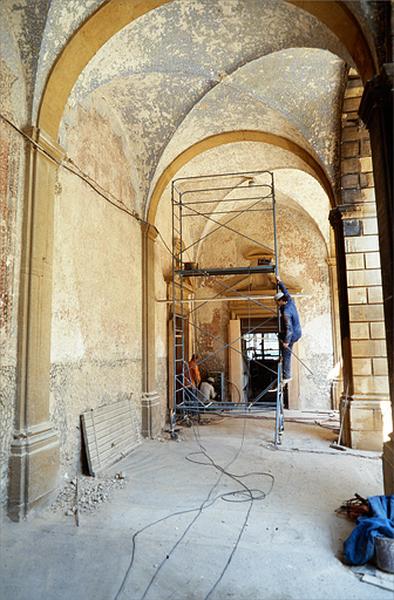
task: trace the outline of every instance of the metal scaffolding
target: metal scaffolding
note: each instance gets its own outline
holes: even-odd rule
[[[274,443],[278,446],[284,426],[283,409],[283,387],[281,373],[281,360],[279,351],[274,370],[261,363],[261,365],[274,373],[275,378],[252,398],[240,397],[238,402],[231,401],[226,397],[218,401],[204,402],[198,389],[193,385],[189,365],[189,341],[190,329],[219,341],[217,337],[203,330],[197,322],[197,314],[208,302],[215,301],[227,302],[240,300],[247,301],[248,305],[269,311],[271,316],[256,324],[252,323],[241,333],[241,337],[252,334],[274,315],[276,327],[275,333],[278,339],[280,325],[279,312],[263,303],[261,297],[243,292],[237,293],[233,285],[226,285],[226,278],[236,275],[249,276],[264,273],[278,274],[278,252],[274,180],[273,173],[268,171],[247,172],[219,174],[173,179],[171,191],[172,215],[172,278],[171,282],[172,304],[172,382],[169,405],[172,437],[176,437],[175,428],[178,415],[190,417],[204,413],[247,414],[265,411],[275,411],[275,424]],[[224,230],[267,251],[267,246],[245,234],[236,221],[242,215],[267,211],[272,213],[272,257],[261,261],[255,266],[228,266],[224,267],[199,265],[193,257],[199,244],[220,230]],[[193,278],[213,278],[221,291],[210,298],[196,298],[191,290]],[[194,242],[190,233],[190,223],[196,219],[202,219],[205,224],[205,232]],[[220,351],[226,351],[241,339],[237,338],[227,343],[221,339]],[[218,350],[214,350],[198,362],[202,367]],[[262,399],[269,393],[273,401],[262,403]]]

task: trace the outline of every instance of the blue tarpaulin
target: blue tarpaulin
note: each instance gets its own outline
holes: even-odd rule
[[[367,516],[362,516],[357,519],[357,525],[351,534],[344,543],[344,552],[346,562],[353,565],[360,565],[364,564],[373,558],[375,551],[375,537],[380,536],[394,538],[394,495],[388,495],[386,496],[377,496],[367,497],[371,513]]]

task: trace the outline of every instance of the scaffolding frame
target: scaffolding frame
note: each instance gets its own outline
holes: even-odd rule
[[[197,330],[201,329],[191,317],[208,302],[219,298],[221,302],[241,298],[266,310],[268,306],[250,294],[240,293],[227,298],[222,292],[234,291],[233,286],[227,286],[217,279],[221,286],[221,291],[212,298],[188,299],[186,281],[191,278],[212,277],[223,279],[231,275],[253,275],[259,273],[271,273],[278,275],[278,250],[274,177],[271,171],[261,170],[177,178],[172,181],[171,189],[172,261],[171,281],[172,305],[172,366],[173,370],[172,393],[169,399],[171,437],[176,438],[176,420],[178,415],[190,417],[204,413],[229,413],[246,414],[275,410],[274,444],[279,446],[284,428],[282,369],[279,339],[280,325],[280,310],[271,311],[276,317],[279,354],[275,371],[260,363],[262,367],[267,368],[277,377],[254,398],[236,402],[224,400],[217,402],[204,403],[197,389],[190,385],[189,357],[186,353],[190,326]],[[273,228],[273,260],[254,266],[241,266],[200,268],[191,261],[184,261],[185,254],[217,231],[224,229],[266,250],[266,246],[229,225],[244,214],[271,211]],[[208,233],[186,246],[184,242],[185,230],[185,219],[199,217],[214,225]],[[230,347],[247,333],[252,333],[266,322],[271,316],[254,327],[242,332],[240,337],[227,343],[222,343],[220,348],[210,353],[197,364],[201,365],[214,355]],[[275,401],[261,405],[262,398],[276,391]],[[204,199],[204,194],[224,193],[224,197]],[[241,180],[237,185],[226,185],[229,178]],[[232,215],[227,221],[223,222],[213,217],[227,215]],[[220,203],[220,210],[209,210],[209,204],[217,208]],[[207,209],[198,210],[194,207],[208,205]],[[218,340],[217,336],[207,333],[210,338]],[[211,184],[207,188],[204,184],[208,179]],[[257,178],[263,179],[263,183],[256,183]],[[212,185],[213,181],[217,181],[218,185]],[[190,307],[201,302],[199,306]]]

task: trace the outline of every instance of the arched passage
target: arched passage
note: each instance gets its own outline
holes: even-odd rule
[[[46,489],[39,490],[38,494],[44,495],[56,481],[56,442],[47,425],[48,368],[50,351],[48,317],[50,313],[50,298],[52,269],[53,199],[56,173],[52,162],[34,149],[30,153],[31,166],[26,184],[26,233],[23,246],[27,249],[22,268],[22,307],[19,325],[20,337],[20,428],[20,436],[14,445],[15,493],[11,500],[18,511],[32,505],[36,491],[25,478],[29,468],[31,473],[40,467],[38,455],[43,455],[46,464],[54,467],[47,474]],[[35,141],[57,159],[61,158],[61,151],[51,140],[57,139],[59,125],[69,93],[82,70],[99,48],[113,35],[128,23],[152,10],[169,2],[149,0],[143,3],[135,1],[110,0],[95,12],[75,33],[57,60],[49,76],[42,99],[37,123],[40,130],[34,132]],[[154,221],[158,201],[166,184],[182,165],[205,148],[212,148],[221,143],[228,143],[225,139],[229,136],[228,141],[269,141],[298,155],[310,166],[325,189],[334,205],[334,195],[323,169],[311,155],[288,139],[265,132],[240,132],[231,140],[231,133],[225,132],[200,141],[180,154],[163,173],[154,190],[148,216],[150,222]],[[330,28],[350,51],[365,80],[376,71],[367,42],[357,21],[348,8],[344,9],[341,3],[312,3],[289,2],[316,16]],[[360,56],[356,53],[357,41],[361,44]],[[27,447],[26,453],[19,452]],[[28,441],[24,440],[28,431]],[[25,458],[31,450],[31,455]]]
[[[246,130],[238,131],[226,132],[208,137],[198,142],[185,150],[172,161],[159,177],[151,196],[147,216],[148,223],[154,224],[159,201],[167,185],[175,177],[179,170],[195,157],[208,150],[226,144],[230,144],[236,142],[258,142],[271,144],[291,152],[303,160],[312,170],[330,199],[332,206],[335,206],[335,197],[330,183],[324,170],[314,158],[303,148],[297,144],[283,137],[266,132],[260,131],[250,131]]]

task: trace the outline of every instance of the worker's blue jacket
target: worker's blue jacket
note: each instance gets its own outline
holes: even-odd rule
[[[283,292],[286,303],[280,307],[281,320],[280,327],[281,330],[280,337],[285,343],[293,343],[299,340],[302,334],[298,312],[295,304],[287,289],[282,281],[278,281],[279,289]]]

